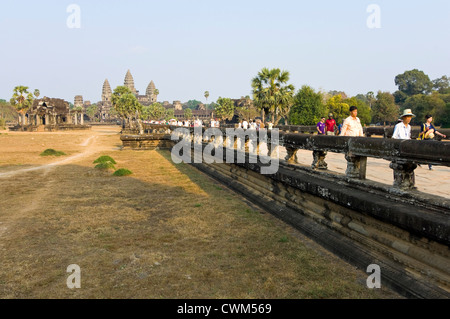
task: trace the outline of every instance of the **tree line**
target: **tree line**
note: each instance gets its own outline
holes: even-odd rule
[[[314,125],[331,112],[337,122],[341,122],[348,116],[350,106],[358,106],[358,115],[363,125],[376,124],[387,125],[395,123],[403,110],[411,108],[416,117],[412,123],[417,124],[422,123],[426,114],[432,115],[435,124],[450,128],[450,80],[446,75],[432,81],[423,71],[415,69],[396,76],[394,81],[398,89],[395,93],[379,91],[348,97],[343,91],[317,91],[310,86],[304,85],[296,91],[295,86],[289,82],[291,73],[276,68],[274,69],[263,68],[251,81],[252,96],[243,97],[237,102],[231,98],[219,97],[217,101],[208,104],[209,90],[204,93],[206,100],[205,108],[214,110],[215,116],[223,120],[242,119],[253,119],[260,116],[264,121],[270,121],[275,124]],[[126,121],[129,126],[133,126],[135,121],[139,127],[142,120],[169,120],[174,118],[174,109],[167,109],[158,102],[148,106],[141,105],[135,95],[126,86],[119,86],[114,90],[112,98],[113,109],[112,113]],[[4,118],[7,108],[13,106],[23,119],[27,109],[31,106],[34,99],[39,97],[39,89],[30,94],[28,86],[17,86],[9,103],[0,101],[0,116]],[[192,119],[192,110],[197,108],[202,102],[195,100],[191,100],[183,105],[185,119]],[[86,109],[86,114],[92,119],[99,113],[98,106],[94,104]]]

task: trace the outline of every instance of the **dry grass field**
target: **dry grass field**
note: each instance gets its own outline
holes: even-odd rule
[[[95,127],[90,132],[41,133],[0,132],[0,262],[0,298],[77,298],[190,299],[194,298],[293,299],[326,298],[400,298],[387,289],[370,290],[366,286],[367,274],[338,259],[272,216],[257,209],[240,196],[227,189],[188,165],[175,165],[170,160],[170,153],[161,151],[120,151],[119,129],[115,127]],[[93,161],[101,155],[109,155],[117,161],[116,168],[127,168],[134,174],[127,177],[113,177],[112,172],[95,170]],[[68,289],[66,267],[74,263],[81,267],[81,289]],[[61,157],[40,157],[40,153],[49,147],[67,154]]]

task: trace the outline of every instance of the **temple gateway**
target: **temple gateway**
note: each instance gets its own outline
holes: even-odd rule
[[[36,99],[26,113],[24,126],[18,125],[12,128],[12,130],[37,131],[46,131],[69,130],[75,129],[78,130],[90,129],[90,126],[84,124],[84,113],[82,109],[70,109],[69,102],[62,99],[45,97],[41,99]]]

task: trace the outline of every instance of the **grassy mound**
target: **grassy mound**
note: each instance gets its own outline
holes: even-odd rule
[[[48,149],[46,150],[39,155],[42,156],[62,156],[67,155],[63,152],[54,150],[55,149]]]
[[[110,162],[106,162],[104,163],[100,163],[95,166],[95,169],[106,170],[111,169],[115,170],[115,165]]]
[[[112,175],[117,176],[127,176],[133,174],[130,170],[121,168],[121,169],[118,170]]]
[[[100,157],[92,163],[95,164],[99,164],[106,163],[117,164],[114,159],[109,156],[102,156]]]

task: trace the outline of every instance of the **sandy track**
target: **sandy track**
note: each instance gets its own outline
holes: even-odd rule
[[[52,163],[24,169],[20,169],[4,173],[0,173],[0,178],[9,178],[16,175],[41,170],[48,170],[55,167],[72,163],[85,158],[89,156],[98,151],[96,147],[96,141],[99,135],[94,135],[86,139],[81,145],[82,146],[87,148],[80,153]]]

